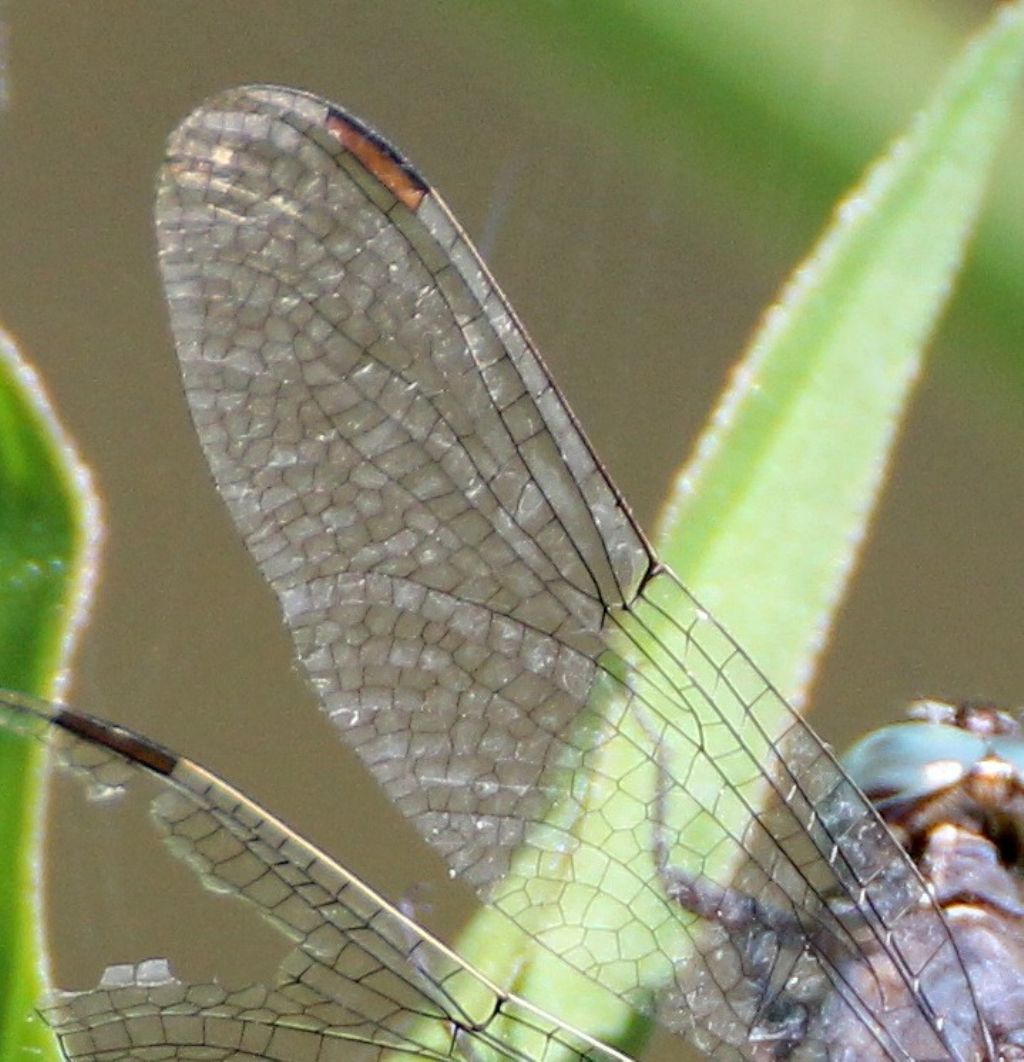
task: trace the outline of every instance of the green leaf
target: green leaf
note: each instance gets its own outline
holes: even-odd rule
[[[557,61],[533,64],[555,72],[536,91],[575,94],[597,122],[640,145],[653,163],[684,171],[704,210],[726,214],[732,224],[776,244],[808,229],[860,169],[866,156],[917,107],[924,89],[955,44],[971,14],[969,6],[920,0],[844,0],[829,4],[800,0],[753,5],[736,0],[697,4],[666,0],[521,0],[515,5],[492,4],[488,7],[505,40],[516,41],[533,56],[557,51]],[[1024,316],[1018,312],[1024,287],[1024,219],[1017,181],[1001,181],[963,277],[957,333],[956,355],[962,362],[964,383],[979,392],[996,369],[1000,393],[1019,407],[1024,384],[1024,360],[1016,356],[1024,339]],[[1010,144],[1008,174],[1024,168],[1024,137]]]
[[[797,271],[753,340],[676,490],[657,537],[664,557],[785,693],[800,700],[852,570],[926,343],[944,307],[977,215],[995,147],[1007,124],[1011,95],[1024,54],[1024,5],[1004,7],[951,70],[927,111],[875,166],[842,205],[817,247]],[[627,1050],[637,1050],[636,1016],[620,1002],[615,948],[596,964],[614,995],[591,986],[488,909],[472,923],[459,949],[494,977],[587,1031]],[[573,883],[587,880],[587,867],[567,857],[562,879],[548,886],[569,925],[618,925],[615,903],[601,907]],[[573,824],[583,852],[606,844],[608,816],[629,814],[622,804],[609,811],[609,785],[595,784],[589,796],[597,813]],[[624,741],[603,756],[597,775],[636,783],[635,756]],[[665,971],[652,963],[648,988],[655,992]],[[557,943],[558,927],[552,922],[536,931]],[[665,939],[665,929],[648,922],[652,938]],[[641,812],[653,797],[648,793],[633,798]],[[531,889],[521,880],[511,883],[510,893]],[[641,904],[631,903],[630,914],[643,919]],[[531,892],[542,910],[546,896]]]
[[[865,533],[927,343],[946,304],[980,208],[996,145],[1006,128],[1024,46],[1024,15],[1019,4],[1003,9],[952,70],[930,106],[839,206],[829,228],[768,313],[670,498],[656,537],[663,557],[792,701],[801,701]]]
[[[53,695],[87,599],[98,536],[96,504],[88,476],[55,419],[35,375],[6,336],[0,335],[0,686]],[[47,964],[40,927],[38,851],[42,770],[41,747],[0,730],[0,850],[11,854],[0,885],[0,1058],[60,1058],[51,1032],[35,1016],[35,1006],[44,989]]]

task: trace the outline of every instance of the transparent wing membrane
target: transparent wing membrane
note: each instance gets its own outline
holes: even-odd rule
[[[277,593],[300,659],[326,711],[406,815],[487,898],[581,969],[642,1007],[653,985],[662,988],[660,1018],[707,1048],[753,1053],[760,1043],[823,1042],[826,1007],[845,1007],[884,1057],[902,1057],[911,1039],[933,1058],[962,1051],[929,1008],[929,969],[965,979],[943,921],[908,860],[818,741],[733,643],[655,559],[514,315],[455,221],[430,187],[376,135],[323,100],[287,89],[248,88],[226,93],[198,109],[173,135],[159,186],[157,221],[162,265],[188,398],[214,477],[251,551]],[[746,914],[725,922],[717,912],[731,896]]]
[[[190,864],[210,889],[246,900],[292,944],[274,984],[229,991],[216,984],[190,985],[177,980],[161,960],[110,968],[95,991],[60,995],[45,1006],[44,1017],[57,1029],[66,1058],[78,1060],[259,1058],[316,1062],[381,1059],[590,1059],[605,1062],[624,1059],[494,986],[348,872],[253,801],[199,765],[119,727],[26,696],[0,695],[0,723],[50,743],[63,762],[84,775],[94,791],[105,794],[132,785],[141,770],[163,783],[152,814],[173,853]]]
[[[322,99],[288,89],[249,86],[212,98],[173,134],[159,182],[157,216],[160,259],[189,405],[216,482],[252,555],[277,594],[298,655],[325,712],[421,834],[493,904],[566,961],[647,1012],[718,1058],[968,1059],[990,1054],[991,1045],[946,922],[911,862],[827,750],[738,647],[653,555],[511,309],[443,202],[401,156],[359,122]],[[465,970],[450,956],[425,962],[385,935],[392,953],[372,959],[412,993],[394,1013],[434,1007],[438,1028],[478,1028],[478,1020],[453,1022],[439,991]],[[934,1000],[952,984],[964,1002],[960,1016],[940,1014]],[[241,813],[219,807],[199,807],[197,822]],[[310,990],[327,996],[316,951]],[[337,983],[331,1006],[345,1007],[350,983]],[[508,1007],[492,992],[484,1011]],[[327,936],[344,953],[338,926]]]
[[[158,190],[157,221],[161,265],[192,415],[217,482],[251,550],[278,594],[299,653],[326,711],[406,814],[478,886],[501,877],[528,824],[544,816],[552,770],[576,758],[572,728],[593,677],[605,607],[631,598],[650,564],[647,549],[509,308],[448,211],[418,177],[353,121],[310,96],[272,89],[232,92],[194,113],[172,137]],[[412,208],[381,184],[378,168],[401,172]]]

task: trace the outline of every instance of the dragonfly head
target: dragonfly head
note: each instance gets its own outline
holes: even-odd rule
[[[1001,866],[1020,867],[1024,862],[1024,744],[1016,716],[987,704],[969,703],[954,704],[924,699],[911,705],[907,721],[876,730],[854,745],[843,758],[845,767],[913,857],[920,860],[931,844],[941,844],[941,851],[948,849],[949,827],[991,846]]]

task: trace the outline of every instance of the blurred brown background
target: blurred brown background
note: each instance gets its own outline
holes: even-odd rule
[[[386,133],[441,191],[488,258],[607,464],[646,527],[761,310],[826,219],[801,213],[788,173],[804,161],[781,152],[769,172],[747,172],[735,188],[717,187],[699,174],[704,138],[684,122],[671,144],[665,122],[637,128],[646,88],[641,77],[631,106],[619,105],[585,55],[566,61],[566,41],[532,34],[507,5],[376,0],[345,2],[242,0],[148,4],[24,0],[9,7],[10,111],[1,117],[0,317],[38,368],[102,490],[108,530],[95,616],[78,653],[74,699],[87,709],[130,723],[225,774],[397,900],[433,876],[433,918],[449,932],[469,902],[335,740],[294,672],[273,601],[234,536],[206,472],[185,411],[157,280],[150,217],[153,179],[168,131],[206,94],[233,83],[274,80],[307,88],[341,102]],[[988,361],[966,370],[958,348],[971,338],[963,323],[940,341],[919,390],[884,504],[817,688],[815,720],[839,746],[919,694],[987,696],[1012,705],[1024,700],[1020,574],[1024,560],[1024,415]],[[189,875],[137,830],[142,816],[83,808],[75,787],[60,786],[47,883],[59,985],[85,987],[107,962],[172,953],[197,977],[218,971],[245,980],[265,958],[253,957],[245,914],[189,890]],[[821,90],[797,106],[824,108],[838,64],[869,60],[877,45],[856,2],[786,2],[800,14]],[[908,50],[903,97],[894,98],[861,161],[864,165],[909,118],[908,97],[920,103],[963,37],[984,18],[989,4],[928,0],[948,21],[948,48],[925,62]],[[1021,179],[1004,164],[998,179],[1004,189]],[[895,76],[887,67],[876,88],[883,95]],[[1003,362],[1020,361],[1024,351],[1006,348]],[[744,222],[749,209],[764,220],[756,229]],[[754,204],[730,201],[740,188]]]

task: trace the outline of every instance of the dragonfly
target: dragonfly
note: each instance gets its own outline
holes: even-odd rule
[[[484,900],[565,962],[715,1059],[961,1059],[1009,1057],[1014,1033],[977,988],[973,959],[936,889],[828,747],[658,557],[601,464],[515,313],[437,192],[389,142],[342,108],[309,93],[272,85],[226,90],[196,109],[171,136],[157,186],[156,220],[160,265],[188,403],[217,488],[252,556],[276,593],[301,666],[324,712],[400,810]],[[104,793],[147,773],[165,788],[153,812],[172,846],[213,887],[247,901],[294,943],[275,983],[236,993],[178,982],[162,964],[113,967],[96,991],[59,996],[45,1010],[68,1058],[276,1058],[610,1059],[622,1056],[495,984],[255,802],[200,766],[117,726],[25,697],[4,696],[2,721],[51,742]]]

